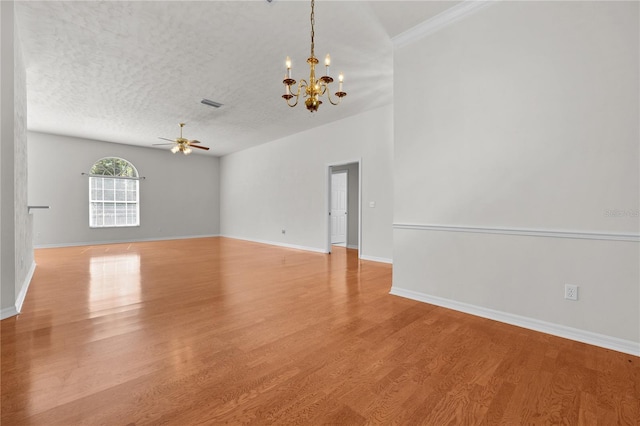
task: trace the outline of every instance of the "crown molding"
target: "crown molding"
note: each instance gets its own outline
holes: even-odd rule
[[[496,2],[498,0],[466,0],[458,4],[431,18],[423,22],[392,38],[392,42],[395,49],[401,48],[418,40],[436,32]]]

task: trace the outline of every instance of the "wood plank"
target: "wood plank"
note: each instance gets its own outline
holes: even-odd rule
[[[1,421],[3,425],[152,424],[429,424],[638,424],[640,420],[640,362],[639,358],[389,295],[392,265],[359,260],[356,251],[334,247],[331,256],[223,238],[194,239],[36,250],[37,267],[21,315],[1,321]]]

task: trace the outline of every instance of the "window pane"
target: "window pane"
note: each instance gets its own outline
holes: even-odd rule
[[[89,179],[90,183],[90,201],[93,200],[97,200],[98,194],[98,189],[100,184],[101,184],[100,180],[102,179],[90,177]]]
[[[103,184],[103,199],[106,201],[114,201],[115,199],[114,187],[114,183],[113,179],[109,178],[104,178],[103,180],[102,178]]]
[[[113,226],[116,224],[115,221],[115,204],[109,203],[105,203],[104,206],[104,211],[103,215],[104,223],[105,226]]]
[[[95,203],[90,203],[90,226],[92,227],[96,226],[96,218],[95,207]]]
[[[135,204],[127,204],[127,224],[130,225],[136,225],[138,224],[137,217],[137,205]]]
[[[121,226],[126,225],[127,221],[126,217],[127,213],[126,204],[121,203],[117,203],[119,204],[116,204],[116,225]]]
[[[102,203],[91,203],[91,217],[92,221],[91,225],[95,227],[102,226],[103,226],[103,220],[102,222],[103,212],[103,207]]]
[[[124,190],[116,190],[115,197],[116,197],[116,201],[126,201],[126,191]]]

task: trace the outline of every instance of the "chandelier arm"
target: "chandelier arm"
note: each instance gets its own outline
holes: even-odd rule
[[[306,80],[302,79],[303,80],[300,80],[298,88],[297,95],[298,97],[300,94],[302,89],[305,89],[305,97],[306,95],[306,90],[309,85]]]
[[[300,95],[294,95],[295,101],[295,103],[293,104],[290,103],[290,99],[286,99],[286,102],[289,107],[294,107],[298,104],[299,96]]]
[[[295,107],[298,103],[302,89],[307,87],[308,85],[306,81],[307,80],[302,79],[298,84],[298,88],[296,93],[295,95],[292,93],[293,98],[295,98],[295,103],[291,104],[287,98],[286,100],[287,104],[291,107]]]
[[[319,95],[322,96],[326,93],[329,93],[328,88],[329,90],[329,85],[325,82],[321,80],[320,81],[320,89]]]
[[[327,97],[331,104],[334,105],[338,105],[340,103],[341,99],[339,96],[337,102],[334,102],[331,96],[331,93],[328,89],[327,92]]]

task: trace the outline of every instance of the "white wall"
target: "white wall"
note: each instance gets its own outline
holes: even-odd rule
[[[343,171],[347,171],[348,177],[347,200],[348,204],[347,209],[348,213],[347,232],[347,246],[350,248],[357,248],[358,244],[358,230],[359,208],[359,168],[358,163],[351,163],[346,165],[332,167],[332,172]]]
[[[15,180],[13,175],[14,117],[14,64],[13,57],[14,53],[13,10],[13,1],[0,2],[0,48],[2,60],[0,64],[0,91],[1,102],[0,117],[1,121],[0,130],[1,134],[0,153],[0,195],[1,199],[0,212],[0,318],[6,317],[9,309],[14,309],[15,297],[14,285],[15,281],[15,252],[14,247],[15,237],[13,213]]]
[[[638,2],[499,2],[431,35],[395,51],[395,107],[394,292],[423,300],[452,305],[491,316],[490,310],[511,315],[511,320],[536,323],[565,335],[577,332],[582,340],[640,354],[639,234],[639,80]],[[579,302],[563,300],[564,283],[580,285]],[[464,233],[454,227],[483,228]],[[506,227],[508,236],[489,233],[502,230]],[[531,229],[536,236],[521,236]]]
[[[2,233],[1,248],[0,318],[5,318],[19,312],[35,267],[33,262],[32,219],[27,210],[27,176],[26,99],[26,73],[19,36],[14,17],[14,3],[7,0],[0,5],[1,10],[2,32],[1,41],[2,59],[0,80],[2,89],[1,96],[2,111],[1,116],[2,139],[0,160],[2,177],[1,190],[2,211],[0,217]]]
[[[280,244],[297,246],[325,252],[328,232],[327,213],[327,165],[361,159],[363,205],[362,214],[362,245],[360,256],[390,261],[392,257],[392,206],[393,106],[386,106],[246,150],[221,157],[221,234],[229,236]],[[368,201],[376,201],[376,208],[368,208]],[[286,235],[280,232],[286,228]]]
[[[34,239],[36,247],[103,242],[205,236],[219,234],[219,158],[195,154],[188,156],[173,154],[166,150],[148,148],[32,132],[28,132],[29,158],[29,204],[49,205],[52,209],[35,212]],[[86,173],[97,160],[110,156],[124,158],[132,163],[146,180],[140,180],[140,217],[140,227],[89,229],[88,178],[80,174]]]

